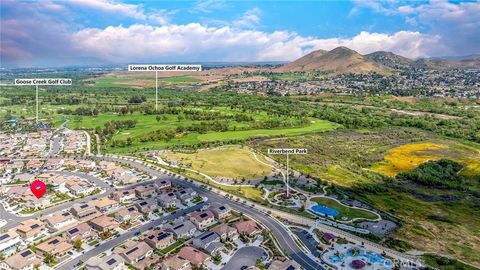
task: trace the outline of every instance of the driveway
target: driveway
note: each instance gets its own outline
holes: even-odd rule
[[[255,265],[257,259],[263,257],[261,256],[266,256],[266,252],[262,248],[254,246],[250,246],[246,247],[241,247],[233,256],[230,260],[221,270],[241,270],[242,266],[250,267]]]

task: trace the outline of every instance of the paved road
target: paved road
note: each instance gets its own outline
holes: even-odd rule
[[[317,248],[318,243],[308,231],[304,230],[300,231],[294,232],[297,236],[304,244],[309,250],[310,252],[316,256],[319,256],[320,254]]]
[[[270,230],[273,235],[284,252],[288,254],[291,258],[301,265],[306,270],[323,270],[325,269],[297,246],[293,237],[285,227],[279,221],[256,209],[245,205],[239,202],[234,201],[221,196],[214,192],[206,189],[201,188],[194,184],[187,181],[183,181],[169,176],[149,167],[144,165],[137,161],[108,157],[102,157],[101,159],[119,162],[128,164],[131,166],[160,178],[169,179],[175,184],[192,188],[199,194],[208,198],[208,202],[217,202],[223,205],[227,204],[234,209],[254,218]]]
[[[54,136],[52,140],[52,148],[51,148],[49,153],[48,153],[47,157],[51,158],[57,156],[59,153],[61,149],[61,144],[62,138],[57,136]]]
[[[254,246],[250,246],[246,247],[243,247],[236,251],[234,255],[229,261],[221,270],[241,270],[242,266],[250,267],[255,265],[257,259],[265,255],[266,257],[266,252],[262,248]]]
[[[75,269],[75,265],[77,265],[80,261],[85,262],[90,258],[108,250],[109,250],[127,240],[133,237],[137,234],[142,233],[148,230],[152,227],[160,226],[164,221],[172,220],[181,216],[185,214],[199,209],[205,205],[205,203],[200,203],[200,204],[181,210],[176,211],[175,214],[171,214],[133,229],[109,241],[103,243],[93,249],[86,252],[80,256],[64,264],[57,268],[63,270]]]

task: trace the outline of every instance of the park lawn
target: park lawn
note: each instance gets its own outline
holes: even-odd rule
[[[317,197],[310,199],[313,201],[319,204],[329,207],[338,211],[339,211],[339,215],[337,217],[338,219],[343,220],[351,220],[357,218],[367,219],[374,220],[378,218],[378,216],[368,211],[367,211],[360,209],[352,208],[341,204],[334,200],[330,198],[324,197]]]
[[[384,160],[373,164],[370,169],[376,172],[389,176],[395,176],[399,173],[408,171],[427,161],[445,158],[453,160],[463,164],[466,166],[461,173],[468,176],[480,175],[480,150],[472,146],[468,146],[456,141],[450,140],[429,140],[424,142],[405,144],[389,149],[384,156]]]
[[[311,133],[322,132],[332,130],[338,127],[338,125],[328,121],[316,119],[312,119],[311,125],[304,127],[295,128],[273,129],[258,129],[237,131],[217,132],[212,132],[204,134],[199,135],[198,138],[201,141],[211,141],[234,140],[240,140],[260,137],[279,136],[298,135],[307,133]]]
[[[213,177],[221,178],[222,177],[241,180],[242,179],[258,179],[268,175],[272,172],[272,168],[256,160],[253,154],[249,149],[238,146],[228,146],[219,148],[204,150],[193,153],[189,153],[171,152],[160,155],[167,160],[174,160],[189,167],[194,170],[199,171]],[[267,164],[271,164],[269,161]]]
[[[172,168],[168,167],[169,170],[177,172],[188,177],[204,183],[229,193],[234,194],[255,202],[260,203],[265,203],[263,196],[263,189],[247,186],[229,186],[218,184],[213,182],[201,175],[197,173],[189,171]]]

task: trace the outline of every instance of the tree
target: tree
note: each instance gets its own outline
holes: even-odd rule
[[[77,239],[77,241],[76,239],[73,245],[74,248],[78,250],[81,249],[82,244],[82,240],[81,239]]]
[[[44,258],[43,262],[48,265],[52,265],[56,264],[56,259],[54,255],[50,253],[48,253],[48,252],[44,254]]]

